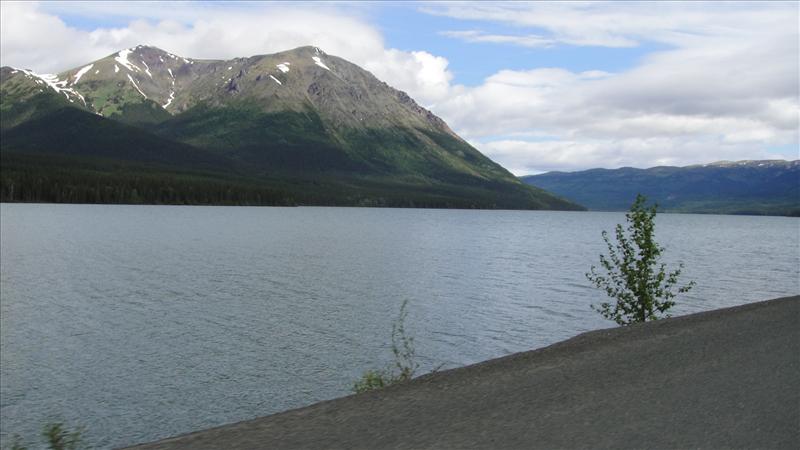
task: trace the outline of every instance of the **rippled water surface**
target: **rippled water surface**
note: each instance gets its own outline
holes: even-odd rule
[[[603,297],[583,276],[605,248],[600,233],[625,220],[622,213],[583,213],[341,208],[274,208],[1,204],[0,350],[0,407],[3,445],[15,433],[36,442],[43,423],[55,421],[86,425],[88,442],[102,448],[131,444],[250,418],[348,394],[353,381],[365,370],[390,363],[390,331],[402,301],[409,300],[408,330],[414,337],[424,368],[458,366],[546,345],[588,330],[614,326],[589,308]],[[696,289],[678,300],[676,315],[796,294],[800,291],[799,223],[793,218],[662,214],[657,217],[656,237],[666,248],[666,261],[686,263],[683,279],[697,281]]]

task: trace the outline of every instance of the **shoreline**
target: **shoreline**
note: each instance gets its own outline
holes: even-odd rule
[[[588,332],[542,348],[422,376],[411,381],[379,390],[316,403],[302,408],[129,447],[137,449],[226,448],[234,449],[277,448],[598,448],[754,447],[765,448],[797,447],[800,442],[800,303],[798,295],[629,326]]]
[[[326,205],[304,204],[281,205],[213,204],[200,203],[196,204],[162,203],[82,203],[22,201],[1,201],[2,205],[18,204],[31,205],[66,205],[89,206],[153,206],[176,207],[198,207],[263,208],[342,208],[365,209],[387,209],[410,210],[408,209],[455,211],[487,211],[491,212],[500,211],[541,212],[586,213],[614,213],[623,214],[629,212],[625,210],[594,210],[590,209],[580,210],[546,209],[517,209],[495,208],[428,207],[412,206],[370,206],[348,205]],[[775,217],[798,218],[800,214],[727,213],[715,212],[694,212],[667,210],[658,212],[659,215],[720,216],[753,217]]]

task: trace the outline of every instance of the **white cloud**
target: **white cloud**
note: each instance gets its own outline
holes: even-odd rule
[[[622,167],[649,167],[663,165],[684,165],[701,164],[724,160],[765,159],[779,159],[783,157],[765,149],[755,150],[750,147],[702,136],[689,137],[679,136],[675,137],[630,138],[602,140],[588,139],[573,140],[563,139],[548,141],[510,140],[496,140],[480,145],[487,152],[503,163],[506,168],[517,174],[534,174],[553,170],[570,171],[601,167],[611,168]],[[664,148],[669,148],[670,152],[665,152]],[[714,148],[713,152],[709,152],[708,148]]]
[[[100,44],[92,41],[87,34],[69,27],[58,17],[40,13],[37,3],[27,2],[1,2],[0,7],[0,65],[13,65],[45,72],[58,68],[64,69],[91,60],[87,56],[96,52]]]
[[[380,79],[388,81],[392,86],[409,92],[411,96],[423,105],[430,106],[448,95],[451,89],[450,83],[452,75],[447,68],[448,60],[423,51],[406,52],[393,49],[387,49],[371,58],[354,58],[350,60],[357,63],[361,60],[361,65]]]
[[[449,98],[437,104],[437,111],[484,152],[517,174],[557,169],[579,169],[628,165],[643,167],[661,164],[690,164],[724,159],[799,158],[797,147],[800,122],[798,26],[798,4],[611,3],[457,4],[426,6],[429,13],[470,20],[492,22],[535,32],[540,39],[569,44],[615,47],[657,42],[668,48],[647,55],[637,67],[617,73],[594,71],[576,73],[555,67],[521,71],[499,71],[474,88],[454,87]],[[488,42],[480,32],[447,33],[452,37],[473,42]],[[518,41],[495,39],[491,42],[521,45]],[[776,156],[771,148],[785,148]]]
[[[354,5],[324,4],[305,5],[238,3],[232,6],[209,3],[18,3],[0,2],[0,64],[28,67],[40,72],[64,70],[82,65],[126,47],[147,43],[190,58],[228,58],[280,51],[303,45],[316,45],[366,68],[391,85],[405,91],[447,121],[453,129],[497,161],[518,174],[558,169],[700,163],[723,159],[796,158],[800,117],[798,4],[696,3],[450,3],[425,5],[428,13],[506,27],[514,32],[448,31],[457,46],[462,41],[529,47],[582,46],[632,47],[655,42],[663,49],[646,55],[636,67],[615,73],[599,70],[576,72],[556,67],[497,71],[477,86],[454,85],[447,58],[423,50],[403,51],[387,47],[379,30]],[[114,20],[115,26],[86,31],[67,26],[58,16],[68,14]]]
[[[634,47],[645,41],[653,41],[681,45],[692,41],[720,36],[727,38],[736,32],[750,34],[791,26],[796,29],[798,5],[791,3],[735,2],[621,2],[494,2],[488,3],[468,2],[438,3],[424,6],[421,10],[431,14],[473,21],[482,21],[498,23],[519,29],[532,28],[544,37],[562,43],[585,46],[624,47]]]
[[[685,165],[721,160],[770,158],[779,157],[796,159],[800,110],[797,94],[779,77],[780,64],[747,70],[754,76],[744,75],[735,80],[723,75],[709,76],[704,65],[679,67],[655,64],[619,74],[575,73],[560,69],[538,69],[530,71],[502,71],[486,79],[482,85],[472,88],[454,87],[451,97],[439,103],[436,108],[454,127],[485,153],[517,174],[533,173],[547,170],[576,170],[594,167],[649,166],[665,164]],[[637,75],[636,71],[672,71],[671,76],[661,79]],[[795,144],[795,152],[776,156],[770,148]],[[790,80],[798,74],[789,70],[783,76]],[[707,83],[699,86],[692,84],[693,78]],[[773,80],[769,85],[762,84],[764,79]]]
[[[137,4],[123,4],[116,13],[142,13],[146,18],[139,17],[120,27],[86,31],[68,27],[56,16],[44,10],[53,5],[28,2],[3,2],[2,57],[4,63],[26,64],[39,70],[60,71],[105,56],[113,51],[141,44],[154,45],[184,56],[199,58],[229,58],[275,52],[305,45],[316,45],[333,54],[354,55],[373,57],[383,51],[382,37],[373,27],[361,21],[325,8],[309,10],[279,6],[254,8],[210,9],[194,3],[195,18],[187,21],[188,12],[183,4],[148,4],[144,9]],[[84,4],[81,11],[93,11],[94,4]],[[169,18],[172,12],[183,21]],[[59,58],[52,58],[56,54],[65,54]]]
[[[515,35],[493,34],[486,33],[478,30],[467,30],[463,31],[446,31],[440,32],[441,35],[456,38],[473,43],[508,43],[526,47],[547,47],[552,46],[555,42],[554,40],[545,38],[541,36],[532,34],[524,35]]]

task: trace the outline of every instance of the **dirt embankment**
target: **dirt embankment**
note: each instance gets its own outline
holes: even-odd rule
[[[796,296],[627,327],[586,333],[558,344],[420,378],[403,385],[315,404],[304,408],[142,445],[136,449],[389,448],[504,448],[800,448],[800,297]]]

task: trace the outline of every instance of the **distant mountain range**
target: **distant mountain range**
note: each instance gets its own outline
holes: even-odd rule
[[[40,75],[28,70],[4,67],[0,71],[0,153],[2,164],[0,200],[11,201],[225,204],[296,204],[581,210],[579,205],[525,184],[456,135],[445,122],[410,98],[357,66],[310,46],[279,53],[224,61],[188,59],[153,47],[137,46],[56,75]]]
[[[711,164],[676,167],[663,166],[646,169],[627,168],[613,169],[595,169],[576,172],[551,172],[538,175],[522,177],[523,182],[552,192],[581,204],[592,210],[609,211],[623,211],[629,208],[638,192],[658,203],[661,210],[675,212],[737,214],[800,215],[800,161],[765,160],[757,161],[719,162]]]

